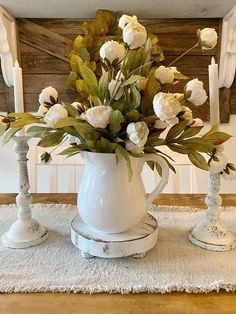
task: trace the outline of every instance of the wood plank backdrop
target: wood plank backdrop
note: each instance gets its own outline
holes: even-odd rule
[[[17,19],[18,26],[20,61],[23,69],[24,87],[25,111],[36,111],[38,107],[38,96],[42,89],[49,85],[54,86],[58,91],[62,100],[72,100],[76,96],[67,87],[65,82],[69,71],[69,66],[68,61],[74,38],[79,34],[82,34],[81,24],[81,20],[71,19]],[[196,30],[200,28],[209,27],[215,28],[220,35],[221,27],[221,19],[160,19],[156,20],[146,20],[141,22],[146,26],[148,32],[156,34],[159,39],[159,43],[163,50],[166,58],[164,64],[167,65],[196,42]],[[204,53],[202,53],[197,47],[175,64],[181,71],[191,79],[197,77],[204,82],[205,87],[208,92],[208,65],[213,55],[219,61],[219,47]],[[236,113],[236,80],[230,90],[225,89],[221,90],[221,122],[229,122],[230,113]],[[13,88],[7,88],[3,80],[2,76],[0,76],[0,111],[14,111],[13,92]],[[196,111],[194,115],[200,117],[206,121],[209,120],[209,105],[207,102]],[[173,91],[180,89],[187,83],[183,81],[173,87]]]

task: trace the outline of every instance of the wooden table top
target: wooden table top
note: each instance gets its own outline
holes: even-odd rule
[[[98,294],[94,295],[82,294],[54,293],[31,293],[23,294],[19,293],[7,294],[0,294],[0,314],[71,314],[69,313],[78,314],[134,314],[154,314],[159,313],[161,314],[196,313],[200,314],[211,313],[223,314],[236,313],[236,298],[233,293],[228,293],[221,290],[219,293],[215,292],[207,294],[193,294],[181,293],[157,294],[147,294],[147,293],[123,295],[119,294]],[[204,195],[178,194],[163,194],[156,200],[155,204],[166,205],[204,207]],[[76,204],[77,194],[33,194],[33,203],[59,203]],[[228,194],[222,195],[223,201],[223,206],[236,206],[236,195]],[[15,194],[0,194],[0,204],[9,204],[15,202]]]

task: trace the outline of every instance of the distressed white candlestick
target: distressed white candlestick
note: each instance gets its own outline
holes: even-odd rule
[[[3,235],[2,240],[3,245],[10,248],[25,248],[37,245],[47,239],[48,235],[48,232],[46,227],[39,225],[41,224],[32,218],[30,204],[31,206],[32,198],[29,192],[29,182],[27,164],[27,153],[29,149],[28,142],[29,137],[23,136],[17,136],[13,138],[15,141],[15,151],[17,155],[18,166],[19,174],[18,172],[19,186],[19,193],[16,198],[16,202],[18,206],[18,217],[17,221],[13,223],[9,230]]]
[[[217,174],[209,172],[209,181],[208,194],[205,199],[205,201],[208,207],[204,220],[198,224],[190,231],[189,236],[190,241],[194,244],[202,248],[213,251],[228,251],[234,249],[236,246],[236,238],[235,234],[227,230],[226,226],[221,222],[220,217],[220,207],[222,203],[222,199],[219,194],[220,186],[220,174]]]

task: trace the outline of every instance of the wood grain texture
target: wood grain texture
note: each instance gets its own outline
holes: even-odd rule
[[[218,293],[216,292],[205,294],[190,294],[184,293],[156,294],[147,294],[147,293],[123,295],[119,294],[103,294],[92,295],[80,294],[58,293],[30,293],[24,294],[20,293],[8,294],[0,294],[0,314],[50,314],[54,313],[59,314],[89,314],[93,313],[100,314],[152,314],[156,313],[165,314],[182,314],[186,313],[199,314],[235,314],[236,300],[234,293],[227,293],[222,291]],[[155,202],[163,205],[187,206],[204,207],[204,195],[180,194],[161,194]],[[41,202],[46,203],[61,203],[76,204],[76,194],[33,194],[33,203]],[[223,206],[236,206],[236,194],[222,195],[223,201]],[[14,203],[16,194],[0,194],[0,204]]]

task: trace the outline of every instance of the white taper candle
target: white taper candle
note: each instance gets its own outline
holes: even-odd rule
[[[209,77],[209,89],[210,109],[210,118],[211,124],[212,126],[218,123],[220,123],[220,116],[219,97],[218,77],[218,64],[215,63],[215,60],[212,56],[211,63],[208,67]]]

